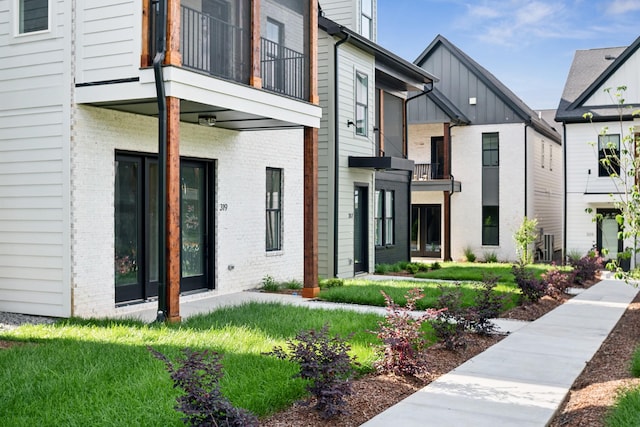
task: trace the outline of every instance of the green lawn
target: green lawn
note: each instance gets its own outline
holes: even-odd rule
[[[365,371],[371,368],[374,357],[372,345],[379,340],[367,330],[375,330],[380,317],[372,314],[357,314],[351,311],[328,311],[278,305],[253,303],[243,306],[218,310],[213,313],[188,319],[177,325],[150,325],[128,321],[92,321],[72,319],[52,325],[27,325],[0,335],[1,339],[17,340],[25,343],[0,352],[0,417],[2,425],[20,426],[49,425],[53,426],[150,425],[181,426],[180,415],[173,409],[178,391],[173,389],[171,380],[162,363],[151,356],[145,346],[150,345],[174,359],[180,355],[183,348],[216,350],[224,354],[223,362],[225,374],[222,384],[223,393],[236,405],[263,416],[286,407],[305,396],[304,381],[290,378],[298,370],[294,364],[261,354],[272,350],[275,345],[284,346],[299,330],[318,329],[328,321],[331,334],[345,337],[355,332],[349,340],[352,350]]]

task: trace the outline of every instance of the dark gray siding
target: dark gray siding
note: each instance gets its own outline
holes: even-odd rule
[[[375,248],[375,264],[387,263],[390,264],[402,261],[410,261],[409,246],[409,222],[410,218],[409,203],[409,178],[407,172],[376,172],[376,190],[394,190],[395,194],[395,244],[390,246]]]
[[[426,58],[425,62],[419,65],[428,72],[443,78],[435,85],[473,124],[484,124],[515,123],[522,122],[521,118],[495,93],[451,51],[441,44],[435,51]],[[409,103],[409,119],[411,123],[425,123],[434,122],[434,118],[443,115],[432,103],[421,99]],[[470,98],[476,98],[476,105],[470,104]]]

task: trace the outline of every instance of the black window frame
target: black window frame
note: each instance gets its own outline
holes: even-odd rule
[[[282,214],[283,168],[267,167],[265,176],[266,180],[265,189],[265,250],[268,252],[281,251],[283,246],[282,241]],[[277,206],[273,206],[274,196],[270,193],[274,193],[272,185],[276,182],[278,183],[278,195],[276,203]],[[277,229],[274,234],[269,231],[273,228],[272,220],[276,223]],[[277,181],[274,181],[273,175],[277,172]]]
[[[620,164],[618,160],[620,159],[620,145],[621,141],[620,134],[607,134],[598,136],[598,177],[608,177],[612,175],[612,172],[618,175],[620,174]],[[617,142],[609,141],[613,137],[617,138]],[[608,165],[603,164],[604,159],[608,159]],[[616,149],[613,148],[612,144],[618,145]]]
[[[482,246],[499,246],[499,239],[500,235],[499,230],[499,206],[482,206]]]
[[[395,191],[381,189],[375,191],[375,204],[374,225],[375,229],[374,238],[375,246],[381,247],[386,245],[386,247],[395,245],[395,239],[396,235],[395,228],[396,223],[395,206]],[[391,198],[389,201],[388,197],[389,195]],[[389,212],[391,216],[387,216]],[[391,205],[389,211],[389,204]]]
[[[482,133],[482,165],[485,167],[492,167],[499,166],[499,132],[492,132],[490,133]]]

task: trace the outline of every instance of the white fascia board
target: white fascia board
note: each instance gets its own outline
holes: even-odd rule
[[[319,106],[270,93],[266,91],[224,80],[210,77],[179,68],[167,67],[164,71],[166,86],[166,95],[202,103],[244,112],[315,128],[319,128],[322,110]]]

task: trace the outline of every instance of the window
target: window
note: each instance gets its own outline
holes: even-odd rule
[[[598,139],[599,161],[599,177],[609,177],[612,173],[619,174],[620,172],[620,163],[615,159],[619,159],[620,155],[620,134],[613,134],[609,135],[599,135]]]
[[[545,146],[544,141],[541,145],[541,167],[544,168],[545,156]]]
[[[375,194],[376,212],[374,220],[375,220],[375,246],[393,245],[395,238],[394,199],[394,191],[390,190],[378,190]]]
[[[282,169],[268,168],[266,170],[266,251],[272,251],[281,250],[282,246],[281,225],[282,195],[281,191],[282,187]]]
[[[284,93],[285,87],[285,81],[283,56],[284,25],[278,21],[268,18],[266,28],[266,36],[263,42],[264,55],[265,59],[262,64],[263,82],[266,88]]]
[[[499,166],[499,144],[498,133],[482,133],[483,166]]]
[[[360,32],[362,36],[371,39],[372,35],[372,0],[361,0],[361,30]]]
[[[482,245],[495,246],[499,245],[499,206],[483,206],[482,213]]]
[[[553,169],[553,145],[550,145],[549,148],[549,170],[552,171]]]
[[[355,114],[356,118],[356,135],[367,136],[368,132],[368,76],[357,71],[356,76],[356,110]]]
[[[19,21],[19,33],[22,34],[47,30],[49,27],[49,0],[18,0],[19,7],[18,15]]]

